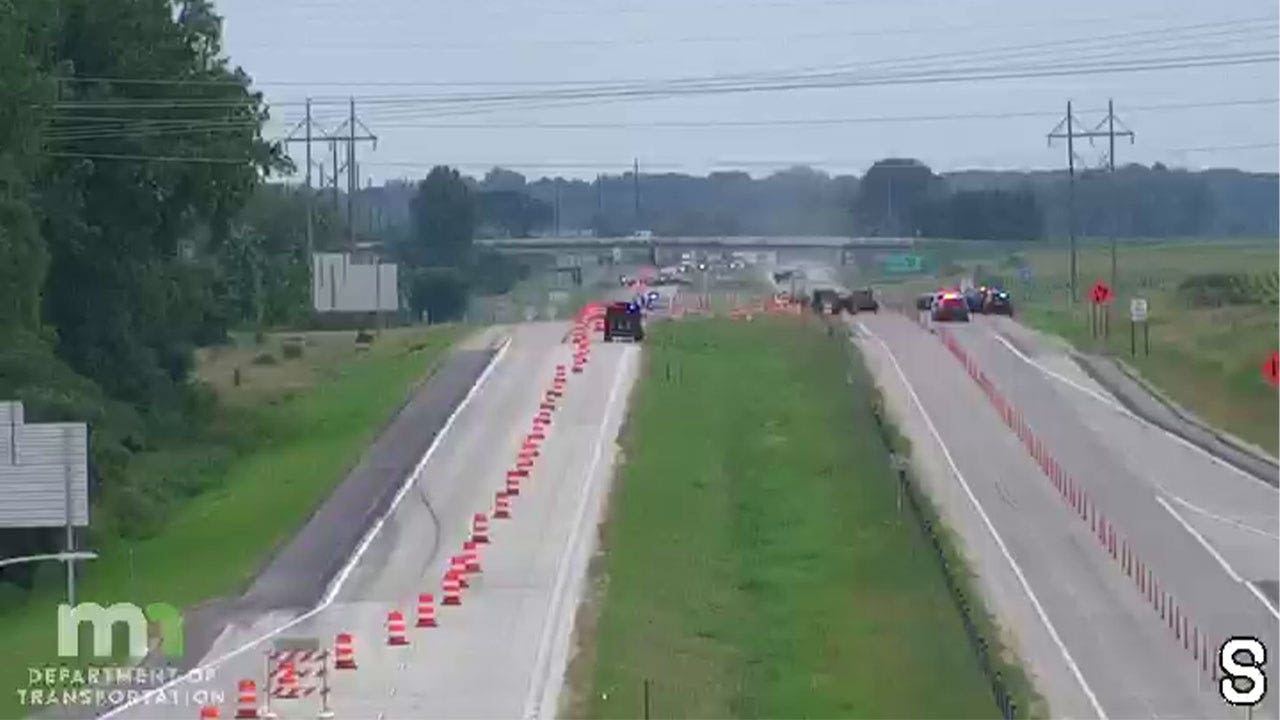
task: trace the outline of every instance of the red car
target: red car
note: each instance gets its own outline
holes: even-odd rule
[[[956,292],[943,292],[938,295],[932,304],[931,317],[933,321],[956,321],[969,322],[969,306],[963,294]]]

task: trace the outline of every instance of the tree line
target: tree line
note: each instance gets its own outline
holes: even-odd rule
[[[938,173],[913,158],[890,158],[877,162],[863,176],[831,175],[806,167],[791,168],[756,179],[743,172],[714,172],[702,177],[674,173],[602,175],[593,180],[547,177],[531,180],[509,169],[495,168],[481,178],[462,177],[480,206],[476,230],[484,236],[513,237],[580,231],[603,236],[650,230],[663,235],[920,235],[969,239],[1030,239],[1065,236],[1069,231],[1067,171],[969,171]],[[1280,184],[1275,173],[1250,173],[1231,169],[1195,171],[1173,169],[1157,163],[1149,167],[1135,164],[1118,167],[1114,175],[1097,169],[1078,172],[1076,180],[1076,229],[1081,235],[1133,237],[1262,237],[1280,233]],[[387,217],[405,217],[412,188],[402,186],[398,191],[364,190]]]

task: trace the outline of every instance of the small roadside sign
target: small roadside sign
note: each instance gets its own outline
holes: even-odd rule
[[[1130,314],[1132,322],[1146,322],[1148,315],[1148,304],[1146,299],[1140,298],[1132,298],[1130,304]]]
[[[1110,302],[1113,296],[1111,289],[1105,282],[1099,281],[1093,285],[1090,294],[1090,299],[1095,304],[1105,304]]]
[[[1263,375],[1265,380],[1273,387],[1280,387],[1280,351],[1273,351],[1271,355],[1263,366]]]

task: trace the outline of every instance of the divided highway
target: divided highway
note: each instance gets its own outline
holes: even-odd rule
[[[1234,716],[1241,713],[1225,705],[1202,669],[1091,533],[1091,528],[1065,506],[1054,487],[967,372],[934,335],[905,316],[884,313],[852,319],[862,347],[896,417],[913,441],[918,466],[952,526],[960,533],[991,600],[1048,699],[1055,717],[1197,718]],[[954,338],[1011,404],[1021,411],[1041,441],[1127,537],[1198,627],[1219,642],[1232,634],[1257,636],[1276,652],[1275,585],[1278,517],[1276,490],[1221,463],[1129,415],[1064,356],[1040,345],[1032,334],[1004,318],[976,318],[974,323],[946,325]],[[1276,703],[1269,699],[1253,716],[1276,717]]]
[[[471,576],[460,607],[441,606],[441,578],[470,532],[473,512],[490,512],[559,363],[569,366],[573,347],[563,341],[569,328],[564,322],[515,325],[506,344],[428,452],[388,514],[335,579],[325,600],[311,612],[270,611],[226,628],[199,664],[213,677],[178,681],[168,690],[184,693],[203,687],[227,694],[221,717],[235,716],[237,680],[257,680],[260,706],[265,700],[265,652],[280,638],[313,638],[328,649],[339,632],[353,634],[357,670],[331,670],[329,706],[339,718],[441,718],[550,717],[555,713],[565,666],[571,653],[570,634],[614,458],[616,437],[639,366],[638,346],[595,343],[583,373],[571,375],[535,464],[512,502],[512,519],[491,519],[491,544],[480,546],[481,574]],[[154,697],[112,711],[107,718],[197,718],[199,707],[176,708]],[[301,699],[270,701],[280,718],[316,717],[321,705],[318,693]],[[418,593],[434,593],[438,628],[413,628]],[[387,614],[398,609],[408,621],[408,646],[388,646]]]

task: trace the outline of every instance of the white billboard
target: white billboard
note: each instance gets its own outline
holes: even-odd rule
[[[52,527],[63,526],[67,521],[67,499],[69,491],[73,525],[88,526],[88,431],[85,423],[23,423],[21,403],[7,403],[0,421],[0,482],[0,528]]]
[[[319,312],[394,312],[399,310],[398,267],[393,263],[384,263],[370,259],[356,258],[346,253],[314,253],[312,267],[313,308]]]

